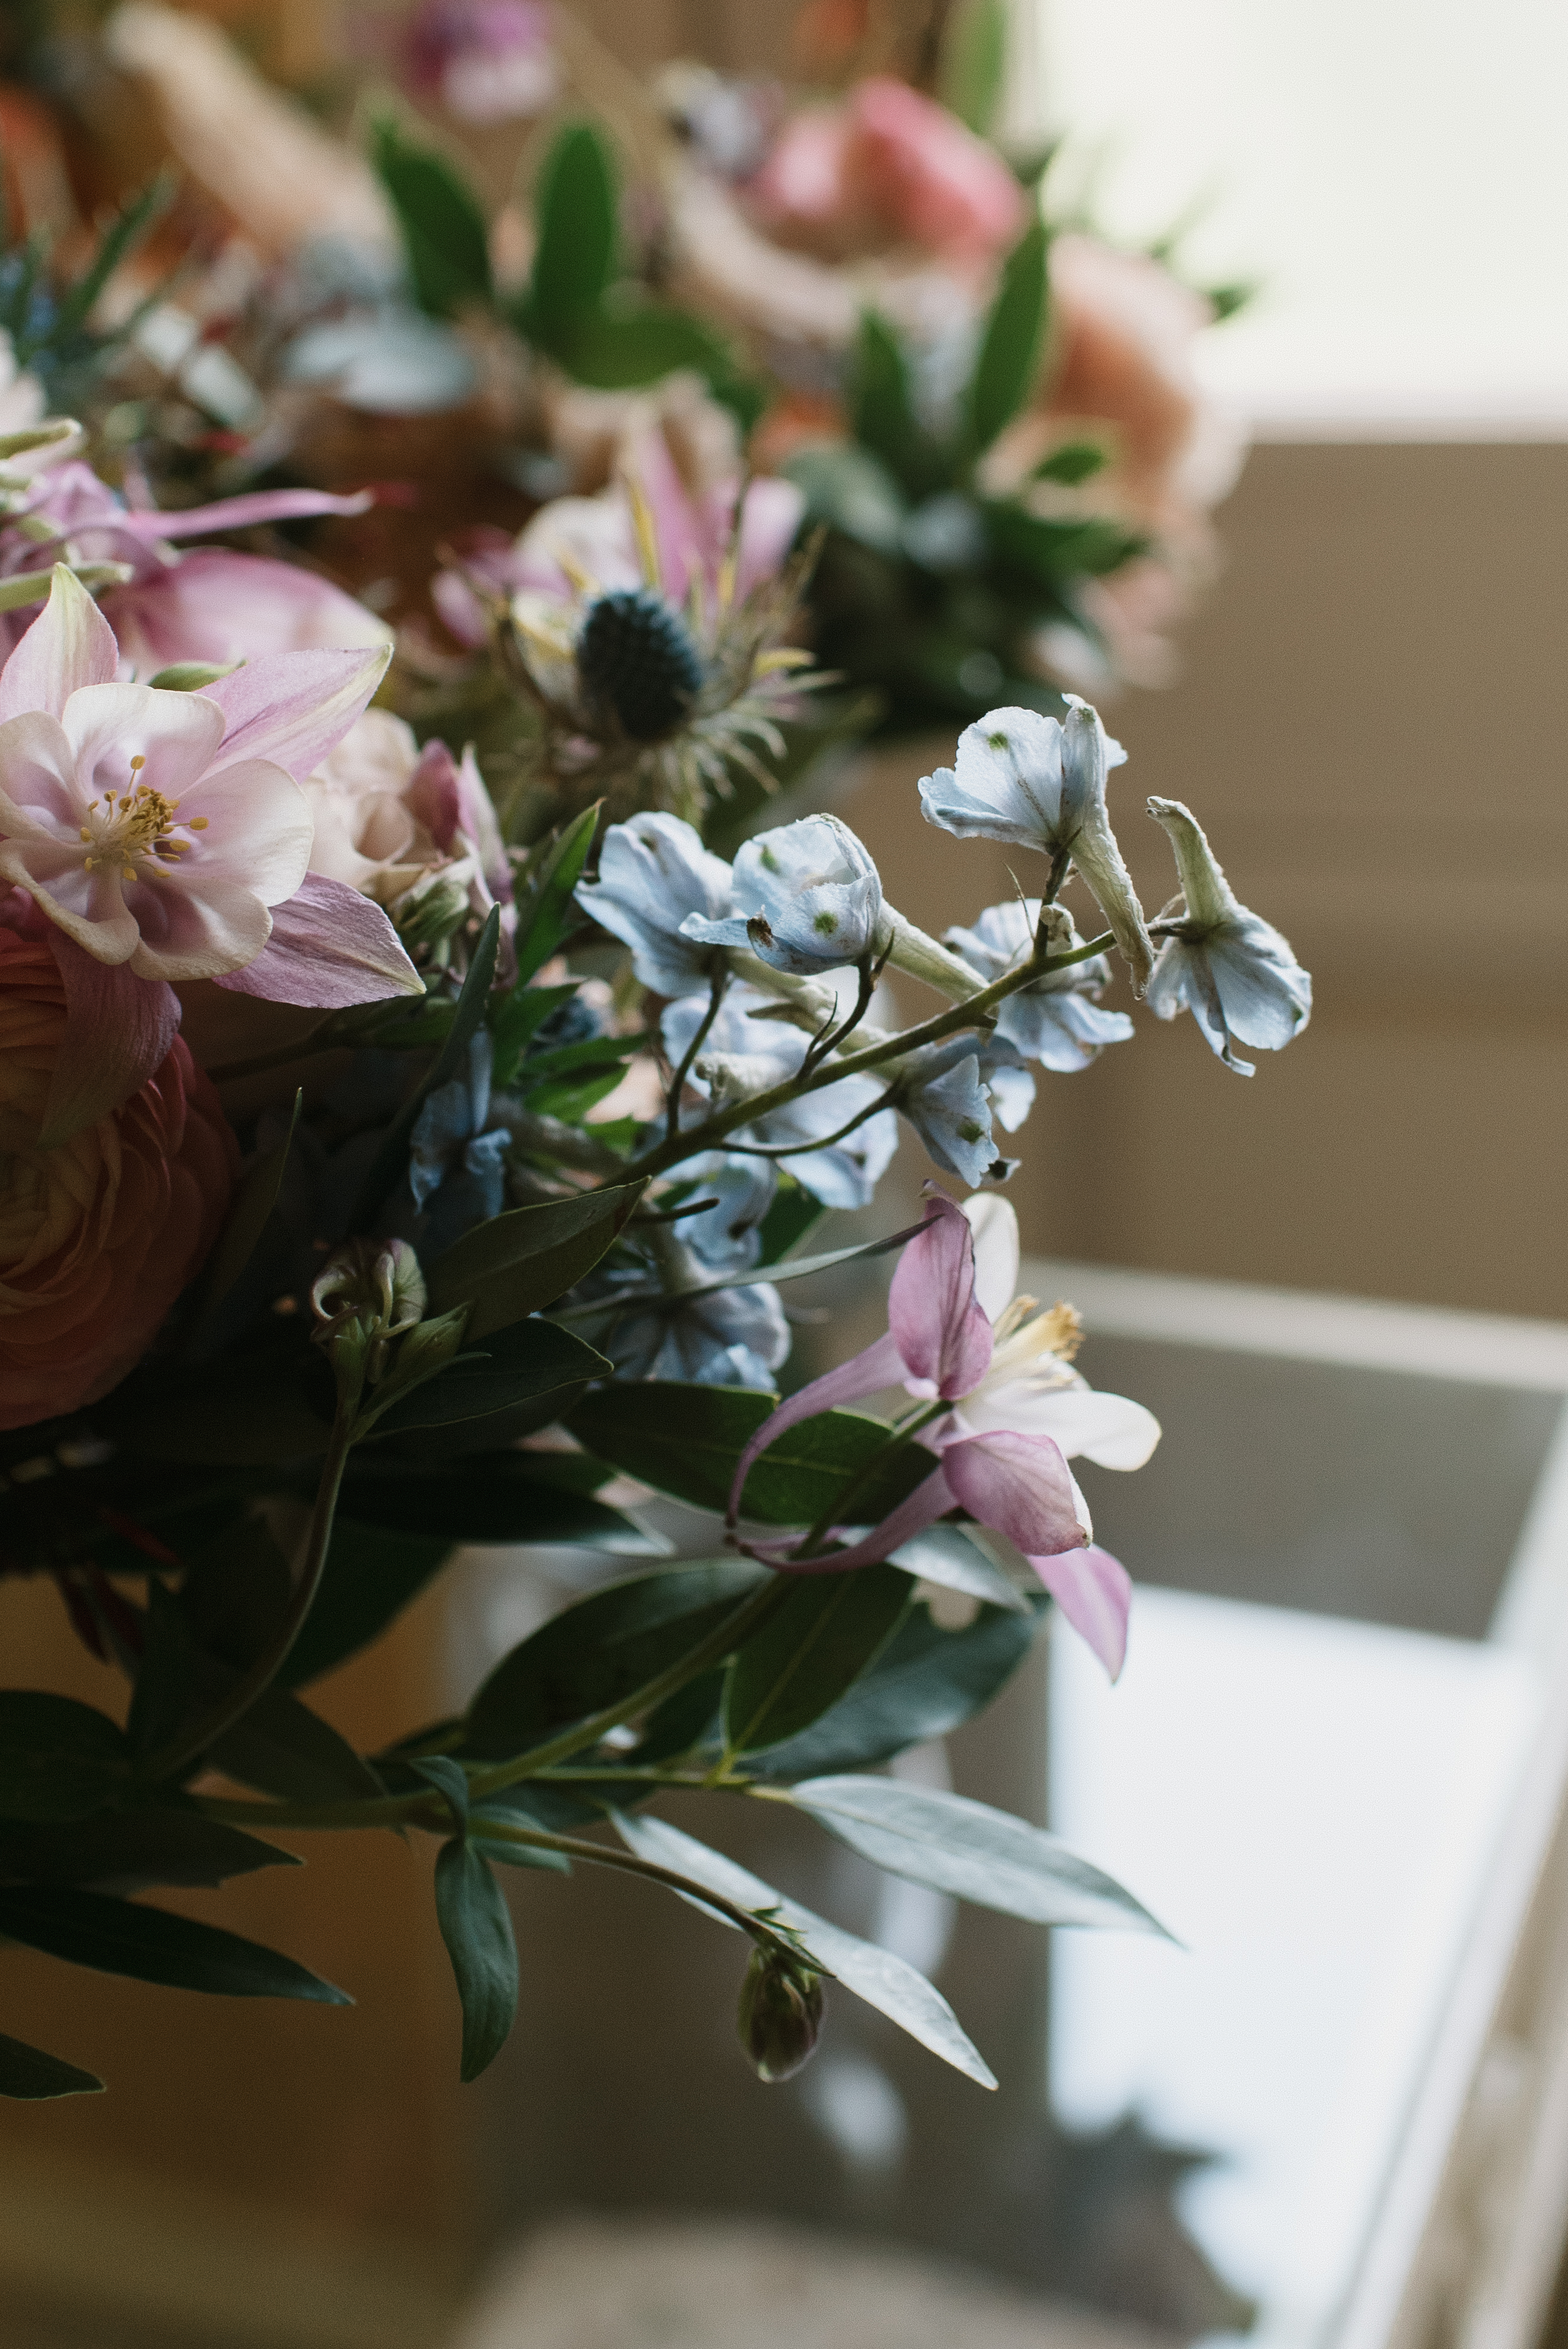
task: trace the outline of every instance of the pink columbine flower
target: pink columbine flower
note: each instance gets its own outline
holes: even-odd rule
[[[730,1497],[730,1522],[735,1523],[751,1464],[789,1425],[901,1382],[911,1394],[954,1407],[919,1435],[940,1464],[877,1528],[847,1547],[805,1559],[790,1557],[784,1544],[747,1545],[749,1552],[785,1573],[842,1572],[879,1561],[955,1506],[1014,1544],[1115,1679],[1125,1659],[1131,1585],[1120,1562],[1093,1544],[1089,1511],[1065,1461],[1075,1452],[1113,1468],[1141,1466],[1158,1439],[1158,1425],[1142,1407],[1126,1398],[1096,1394],[1066,1361],[1076,1319],[1061,1308],[1039,1316],[1031,1299],[999,1300],[997,1287],[1018,1268],[1016,1223],[1007,1204],[988,1194],[961,1208],[938,1193],[929,1202],[925,1226],[905,1250],[890,1288],[888,1332],[855,1358],[789,1398],[756,1432],[739,1462]],[[998,1311],[988,1311],[977,1281],[976,1225],[985,1251],[985,1291]]]
[[[114,681],[120,656],[112,629],[72,572],[57,565],[48,603],[0,673],[0,877],[22,901],[29,927],[41,918],[66,984],[69,1019],[46,1124],[46,1140],[58,1140],[61,1118],[95,1119],[136,1088],[166,1054],[180,1017],[172,983],[203,978],[275,1000],[327,1008],[424,990],[383,912],[342,885],[308,873],[314,826],[299,778],[319,763],[365,707],[387,664],[387,647],[267,655],[194,694]]]

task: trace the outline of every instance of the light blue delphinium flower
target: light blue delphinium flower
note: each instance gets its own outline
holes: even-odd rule
[[[1135,1031],[1127,1015],[1100,1009],[1096,999],[1112,977],[1106,957],[1099,956],[1044,978],[1005,1000],[998,1009],[995,1034],[1025,1058],[1037,1060],[1054,1071],[1069,1072],[1087,1067],[1104,1045],[1130,1039]],[[985,909],[971,927],[952,926],[943,939],[992,984],[1031,955],[1041,917],[1041,899],[1014,899]],[[1051,952],[1068,953],[1083,944],[1064,909],[1050,909]]]
[[[642,812],[607,830],[601,848],[598,882],[577,888],[577,901],[596,921],[631,947],[635,976],[645,986],[661,996],[679,997],[705,983],[714,958],[711,947],[682,936],[680,925],[690,916],[716,919],[730,913],[732,875],[724,861],[705,849],[694,827],[668,812]]]
[[[1093,892],[1139,988],[1147,980],[1153,951],[1144,917],[1109,823],[1106,793],[1107,770],[1127,758],[1121,746],[1107,737],[1096,710],[1071,694],[1065,723],[1023,708],[999,708],[965,730],[959,741],[955,769],[940,769],[919,782],[923,813],[928,821],[962,837],[983,837],[1036,849],[1058,860],[1069,857]]]
[[[752,838],[738,850],[734,863],[732,914],[721,921],[691,914],[681,923],[682,936],[702,944],[748,949],[770,967],[796,977],[809,977],[865,961],[884,952],[889,941],[879,877],[869,854],[853,832],[831,814],[816,814]]]
[[[961,1036],[926,1049],[907,1063],[899,1086],[898,1107],[919,1134],[933,1162],[974,1189],[992,1174],[1000,1163],[992,1136],[992,1102],[982,1081],[981,1060],[972,1038]]]
[[[482,1028],[471,1040],[466,1073],[432,1092],[422,1105],[410,1135],[408,1182],[417,1216],[417,1243],[423,1256],[431,1260],[474,1225],[500,1214],[504,1204],[504,1155],[511,1137],[505,1126],[489,1128],[493,1048],[488,1033]]]
[[[897,1121],[890,1110],[871,1110],[888,1091],[885,1082],[869,1074],[845,1078],[775,1110],[729,1137],[729,1147],[743,1151],[747,1144],[786,1152],[772,1163],[787,1170],[827,1207],[846,1208],[867,1206],[897,1146]],[[732,985],[688,1079],[717,1105],[743,1100],[785,1081],[798,1072],[810,1041],[801,1030],[774,1018],[751,1019],[750,1012],[774,1008],[758,989]],[[661,1021],[666,1051],[678,1065],[709,1009],[707,998],[691,998],[668,1007]],[[841,1141],[819,1150],[807,1146],[837,1131],[865,1112],[871,1112]],[[791,1145],[798,1145],[805,1154],[793,1155]]]
[[[1147,988],[1147,1000],[1159,1018],[1169,1019],[1190,1009],[1213,1052],[1232,1071],[1251,1076],[1253,1065],[1235,1056],[1233,1041],[1262,1050],[1280,1050],[1309,1022],[1312,1001],[1312,980],[1280,932],[1238,902],[1198,824],[1183,803],[1152,797],[1147,807],[1170,839],[1183,893],[1163,910],[1158,926],[1164,936]]]
[[[650,1377],[766,1388],[789,1350],[790,1333],[776,1290],[766,1283],[659,1303],[649,1299],[631,1304],[607,1334],[596,1338],[625,1377]],[[681,1173],[695,1178],[692,1198],[714,1203],[667,1226],[648,1243],[644,1261],[592,1278],[582,1293],[638,1297],[655,1285],[674,1290],[701,1287],[705,1278],[752,1268],[761,1252],[760,1226],[777,1187],[772,1163],[714,1154],[691,1162]]]

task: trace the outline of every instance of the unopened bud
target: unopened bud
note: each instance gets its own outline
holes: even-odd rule
[[[815,2050],[825,2006],[821,1976],[803,1960],[790,1959],[775,1949],[753,1946],[739,2001],[738,2027],[741,2042],[760,2077],[768,2084],[787,2079],[802,2068]]]
[[[473,865],[466,859],[424,874],[389,905],[389,915],[403,946],[410,954],[422,947],[438,953],[467,920],[471,910],[470,886]]]
[[[196,692],[234,672],[242,664],[238,659],[223,663],[192,661],[173,664],[160,670],[148,681],[151,688],[175,691]]]
[[[356,1238],[336,1253],[311,1286],[310,1299],[317,1324],[314,1335],[329,1351],[340,1373],[375,1383],[385,1371],[391,1341],[419,1325],[423,1316],[427,1295],[425,1280],[413,1249],[400,1239]]]

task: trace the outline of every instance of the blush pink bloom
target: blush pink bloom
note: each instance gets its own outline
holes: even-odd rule
[[[1019,238],[1028,220],[1028,199],[1000,156],[942,106],[892,77],[875,77],[857,83],[843,106],[807,109],[788,121],[748,191],[755,216],[777,237],[835,259],[892,244],[906,244],[966,266],[992,261]]]
[[[556,97],[561,76],[552,50],[548,11],[534,0],[420,0],[405,33],[405,57],[410,85],[421,96],[435,96],[460,121],[480,125],[527,119],[540,112]]]
[[[178,662],[223,663],[271,652],[311,647],[350,648],[388,643],[390,632],[376,616],[319,575],[291,563],[213,548],[181,554],[173,541],[269,522],[360,512],[369,502],[365,494],[346,498],[309,490],[260,492],[181,512],[130,507],[78,460],[57,460],[47,450],[23,528],[14,520],[0,527],[0,578],[36,568],[51,560],[123,563],[131,566],[132,579],[104,591],[101,605],[119,640],[122,674],[146,677]],[[27,612],[0,613],[0,661],[13,650],[30,621]]]
[[[223,1221],[237,1172],[237,1150],[212,1087],[178,1036],[134,1094],[58,1145],[48,1146],[42,1131],[67,1021],[67,988],[47,941],[0,927],[0,1428],[19,1427],[76,1409],[107,1393],[142,1355],[178,1294],[199,1270]]]
[[[901,1382],[912,1395],[954,1406],[918,1439],[939,1454],[940,1464],[878,1526],[849,1547],[805,1559],[791,1557],[786,1544],[750,1544],[747,1550],[782,1572],[838,1573],[879,1561],[955,1507],[1014,1544],[1115,1679],[1124,1662],[1131,1585],[1120,1562],[1093,1545],[1088,1509],[1065,1462],[1068,1449],[1120,1468],[1141,1464],[1158,1438],[1158,1425],[1141,1407],[1120,1397],[1096,1395],[1058,1360],[1048,1373],[1039,1366],[1044,1345],[1023,1337],[1029,1325],[1012,1309],[992,1319],[977,1285],[975,1224],[987,1243],[987,1289],[992,1293],[1010,1250],[1012,1271],[1017,1269],[1016,1224],[1009,1206],[991,1195],[969,1203],[974,1217],[938,1193],[929,1202],[925,1226],[905,1249],[890,1288],[888,1332],[860,1354],[790,1398],[757,1430],[738,1463],[730,1499],[731,1526],[739,1516],[746,1477],[754,1460],[792,1424]],[[1072,1390],[1065,1409],[1041,1402],[1046,1390]]]
[[[63,1096],[87,1123],[141,1084],[167,1051],[178,1017],[171,983],[209,978],[277,1000],[329,1008],[423,989],[384,915],[346,887],[307,874],[313,834],[310,809],[297,778],[325,758],[364,707],[386,666],[387,648],[265,655],[196,695],[115,681],[119,651],[109,625],[74,575],[57,565],[48,604],[0,672],[0,875],[47,924],[70,999],[71,1046],[61,1057]],[[57,1140],[61,1102],[55,1100],[48,1133]]]

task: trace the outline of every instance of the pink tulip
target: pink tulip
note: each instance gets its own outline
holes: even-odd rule
[[[57,564],[49,600],[0,673],[0,878],[43,923],[67,988],[70,1014],[44,1130],[50,1145],[127,1098],[167,1053],[178,1017],[171,983],[205,978],[275,999],[327,1009],[423,989],[384,914],[341,884],[307,874],[314,828],[300,779],[320,763],[363,709],[386,667],[387,648],[266,654],[196,694],[115,682],[120,652],[110,626],[69,569]]]
[[[1058,1442],[1044,1432],[993,1425],[980,1433],[969,1432],[956,1407],[988,1385],[994,1350],[993,1323],[977,1296],[974,1239],[970,1219],[940,1193],[929,1200],[926,1225],[905,1249],[890,1287],[888,1332],[858,1355],[791,1397],[758,1429],[740,1458],[730,1495],[729,1524],[738,1519],[747,1474],[755,1459],[791,1425],[901,1381],[916,1396],[955,1404],[954,1413],[924,1431],[919,1439],[940,1455],[932,1473],[870,1533],[850,1546],[805,1558],[789,1556],[791,1543],[750,1543],[746,1550],[783,1573],[839,1573],[878,1562],[955,1507],[1007,1538],[1021,1551],[1115,1679],[1124,1661],[1131,1585],[1119,1562],[1092,1544],[1086,1509]]]

